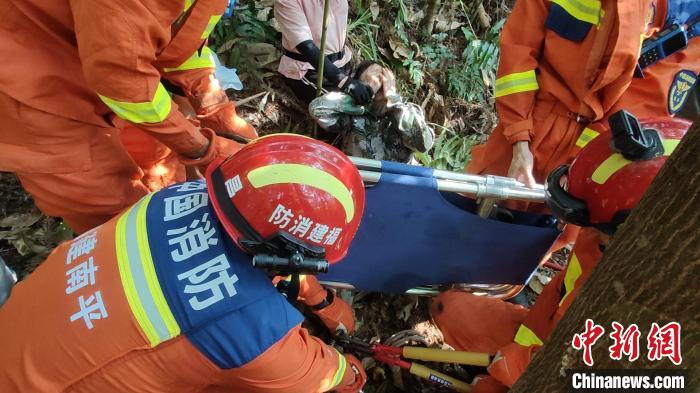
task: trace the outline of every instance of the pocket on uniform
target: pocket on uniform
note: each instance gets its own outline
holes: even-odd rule
[[[62,174],[88,171],[92,165],[90,146],[90,139],[97,127],[54,115],[28,106],[6,97],[4,98],[0,112],[5,122],[0,133],[0,171],[33,174]]]
[[[0,171],[30,174],[61,174],[85,172],[91,169],[91,154],[88,142],[68,143],[45,145],[36,144],[28,145],[21,145],[0,143]]]
[[[593,25],[593,23],[580,19],[570,13],[564,8],[558,4],[552,3],[545,23],[545,27],[565,39],[575,42],[582,42],[590,31]]]

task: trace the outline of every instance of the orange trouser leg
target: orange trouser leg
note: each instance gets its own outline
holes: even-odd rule
[[[431,309],[431,314],[434,321],[442,331],[445,342],[458,350],[495,354],[500,348],[512,342],[518,328],[529,312],[526,308],[506,302],[502,300],[476,296],[469,293],[457,291],[447,291],[434,298]]]
[[[118,129],[100,127],[56,116],[15,103],[20,106],[20,111],[7,110],[7,106],[0,105],[0,118],[13,133],[26,136],[30,143],[24,146],[6,144],[7,149],[25,152],[24,158],[16,160],[12,169],[17,175],[26,191],[31,194],[38,208],[46,215],[62,217],[68,226],[76,232],[81,233],[101,224],[134,203],[149,191],[141,181],[143,173],[122,146]],[[62,136],[62,144],[40,144],[54,141],[50,137],[36,136],[38,132],[49,135],[53,133]],[[86,165],[74,166],[72,160],[82,162]],[[60,160],[51,159],[54,155],[64,157]],[[65,134],[73,138],[66,141]],[[18,112],[28,119],[20,118]],[[35,164],[43,161],[42,165]]]
[[[90,141],[90,150],[92,165],[88,171],[68,173],[16,173],[26,191],[31,194],[38,208],[46,215],[62,217],[67,225],[75,232],[82,233],[105,222],[137,201],[149,191],[141,181],[142,172],[121,145],[118,134],[110,134],[103,132],[95,132]]]

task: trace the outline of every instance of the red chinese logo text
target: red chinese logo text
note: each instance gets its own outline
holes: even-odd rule
[[[651,361],[659,361],[667,358],[674,364],[679,366],[682,362],[682,357],[680,344],[681,340],[681,325],[675,321],[660,327],[658,323],[652,323],[651,328],[647,336],[647,358]],[[609,335],[613,342],[608,348],[610,358],[614,360],[621,360],[626,356],[628,361],[635,362],[640,356],[640,342],[641,332],[637,324],[631,324],[626,328],[618,322],[612,322],[612,331]],[[573,348],[577,350],[583,350],[583,362],[590,367],[594,364],[592,350],[596,343],[605,334],[605,329],[588,318],[585,323],[585,328],[583,332],[575,334],[572,341]]]

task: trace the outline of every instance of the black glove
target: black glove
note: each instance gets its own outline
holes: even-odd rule
[[[357,79],[349,79],[346,83],[343,90],[348,94],[351,95],[356,105],[365,105],[371,102],[374,94],[373,90],[367,85],[361,81]]]

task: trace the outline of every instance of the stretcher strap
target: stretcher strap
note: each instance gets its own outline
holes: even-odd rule
[[[391,173],[403,175],[408,175],[429,178],[433,178],[433,169],[427,167],[415,165],[409,165],[397,162],[389,161],[381,161],[381,171],[385,173]]]

